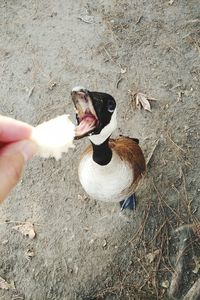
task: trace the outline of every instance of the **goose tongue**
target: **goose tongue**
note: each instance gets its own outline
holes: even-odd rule
[[[76,128],[75,132],[76,136],[76,137],[80,137],[88,133],[95,128],[96,122],[97,121],[95,117],[92,115],[88,116],[83,117],[83,118],[79,124]]]

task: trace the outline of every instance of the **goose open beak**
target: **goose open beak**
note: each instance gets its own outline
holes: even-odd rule
[[[75,108],[76,112],[76,116],[78,125],[75,130],[75,139],[79,139],[88,135],[92,133],[95,129],[99,122],[91,99],[86,89],[80,88],[80,90],[76,89],[73,89],[71,93],[73,103],[74,103]]]

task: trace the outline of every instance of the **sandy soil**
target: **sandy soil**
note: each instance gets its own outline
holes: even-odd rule
[[[148,0],[111,0],[93,1],[12,0],[0,2],[0,87],[0,113],[35,125],[67,111],[74,121],[73,107],[70,98],[70,89],[76,85],[83,85],[92,90],[104,91],[113,95],[117,101],[119,126],[114,135],[123,134],[139,138],[146,157],[151,156],[146,177],[137,193],[138,203],[136,212],[120,215],[118,205],[96,203],[85,196],[77,178],[77,167],[80,154],[87,143],[87,138],[76,143],[76,148],[59,160],[34,158],[28,165],[22,180],[0,208],[0,275],[8,284],[6,289],[0,288],[0,300],[21,299],[31,300],[62,299],[170,299],[181,299],[189,292],[195,290],[196,294],[184,299],[199,299],[198,291],[193,285],[199,278],[200,249],[199,244],[200,230],[199,226],[200,170],[199,152],[200,70],[199,64],[200,50],[200,0]],[[159,100],[151,102],[152,112],[136,109],[132,94],[141,92]],[[30,239],[12,228],[27,222],[35,225],[36,238]]]

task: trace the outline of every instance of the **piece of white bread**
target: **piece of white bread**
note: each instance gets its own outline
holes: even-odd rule
[[[70,120],[68,115],[62,115],[41,124],[34,128],[32,132],[31,140],[35,142],[38,146],[38,150],[37,154],[42,157],[46,158],[51,157],[55,157],[57,160],[61,158],[63,152],[67,152],[69,148],[74,148],[73,141],[75,134],[75,126]]]

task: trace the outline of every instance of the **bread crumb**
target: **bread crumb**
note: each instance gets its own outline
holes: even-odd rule
[[[75,126],[69,118],[69,115],[62,115],[41,124],[34,128],[32,133],[31,140],[35,142],[38,146],[38,150],[37,155],[46,158],[53,157],[57,160],[61,158],[62,154],[68,152],[68,148],[74,148],[73,141],[75,134]]]

